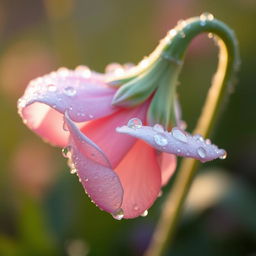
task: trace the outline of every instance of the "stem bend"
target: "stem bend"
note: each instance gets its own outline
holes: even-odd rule
[[[215,35],[220,49],[219,54],[219,59],[217,71],[213,78],[211,86],[209,90],[200,116],[196,126],[194,132],[200,134],[204,137],[208,137],[216,121],[216,118],[225,95],[227,95],[228,87],[233,85],[234,74],[238,71],[240,63],[239,53],[237,40],[233,31],[224,23],[214,18],[212,14],[205,13],[198,17],[179,22],[175,29],[170,30],[165,41],[169,38],[169,42],[162,49],[162,56],[166,56],[170,59],[179,62],[183,60],[187,48],[193,38],[202,33],[211,33]],[[172,241],[176,226],[184,204],[187,195],[191,186],[198,163],[198,161],[191,159],[183,159],[180,166],[175,182],[164,203],[159,221],[154,232],[151,243],[144,256],[158,256],[163,255],[167,247]]]

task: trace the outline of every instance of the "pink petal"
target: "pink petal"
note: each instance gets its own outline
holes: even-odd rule
[[[62,68],[57,71],[31,81],[26,90],[22,98],[19,100],[18,105],[19,113],[26,124],[37,133],[54,144],[61,145],[63,140],[61,139],[51,139],[56,137],[48,132],[48,131],[44,132],[42,127],[55,126],[54,130],[62,131],[61,130],[62,125],[60,121],[60,115],[56,121],[49,123],[46,117],[48,116],[57,116],[57,114],[48,113],[55,110],[63,114],[67,110],[72,121],[81,122],[109,115],[115,112],[118,108],[112,107],[111,102],[114,94],[116,90],[107,86],[96,74],[90,76],[87,69],[80,67],[74,71]],[[48,105],[49,107],[41,106],[44,104]],[[52,122],[54,119],[50,118]],[[39,103],[44,103],[40,105]]]
[[[144,126],[139,129],[134,129],[127,126],[122,127],[116,128],[118,132],[131,135],[131,136],[142,139],[155,148],[160,151],[169,153],[174,154],[179,156],[188,157],[200,160],[202,162],[206,162],[218,158],[224,159],[226,156],[226,151],[222,149],[219,149],[216,145],[212,144],[209,139],[205,140],[199,135],[191,135],[178,127],[174,127],[170,133],[166,131],[161,131],[157,128],[146,126]]]
[[[63,127],[63,115],[56,111],[50,109],[50,107],[44,104],[39,103],[35,103],[23,109],[22,116],[23,120],[28,127],[39,135],[45,140],[54,145],[58,146],[63,147],[67,144],[68,138],[68,132],[64,131],[62,127]]]
[[[115,113],[110,116],[89,122],[80,130],[99,146],[104,152],[108,158],[114,168],[115,168],[135,142],[135,140],[133,137],[120,134],[116,132],[116,127],[127,124],[128,121],[133,117],[139,118],[145,122],[146,118],[146,113],[148,106],[148,102],[135,108],[129,109],[123,109]]]
[[[134,218],[140,215],[151,206],[156,199],[160,191],[161,183],[161,174],[159,166],[157,162],[156,154],[154,149],[141,141],[137,141],[136,143],[120,163],[115,170],[119,176],[124,190],[123,202],[121,207],[124,212],[124,218]]]
[[[70,120],[67,114],[65,116],[65,120],[70,133],[71,158],[74,166],[76,169],[81,182],[86,192],[90,197],[95,204],[101,209],[110,213],[115,213],[120,207],[122,202],[123,196],[123,189],[118,176],[116,174],[112,169],[106,157],[101,149],[95,144],[91,141],[76,127],[75,123]]]
[[[163,186],[165,186],[174,173],[177,164],[176,157],[175,155],[166,153],[162,152],[164,153],[160,153],[160,154],[158,157],[158,161],[160,166],[161,172],[162,187]]]

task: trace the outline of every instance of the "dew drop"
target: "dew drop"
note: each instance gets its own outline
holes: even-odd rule
[[[161,197],[163,193],[161,189],[158,194],[158,197]]]
[[[182,27],[185,27],[187,23],[185,23],[187,22],[183,20],[179,20],[177,24]]]
[[[114,213],[112,213],[113,218],[117,220],[121,220],[124,216],[124,213],[122,208],[117,209]]]
[[[155,134],[154,136],[154,140],[157,145],[162,146],[166,146],[168,143],[168,141],[164,135],[160,134]]]
[[[208,38],[211,38],[209,39],[213,38],[213,34],[212,33],[208,33]]]
[[[76,91],[75,88],[74,88],[70,86],[64,88],[64,93],[68,96],[75,96],[76,95]]]
[[[113,74],[116,75],[120,74],[120,75],[124,73],[124,71],[122,65],[118,63],[111,63],[107,65],[105,69],[105,72],[109,74]]]
[[[169,36],[174,37],[176,34],[177,36],[177,31],[175,29],[171,29],[168,33]]]
[[[201,20],[213,20],[214,18],[213,14],[206,12],[205,12],[201,14],[200,17]]]
[[[198,155],[202,158],[205,158],[206,156],[206,150],[204,148],[200,147],[197,149],[197,151]]]
[[[91,114],[89,114],[89,118],[91,118],[91,119],[95,117]]]
[[[67,76],[69,74],[69,70],[67,68],[63,67],[60,68],[56,71],[62,76]]]
[[[148,210],[145,210],[141,215],[142,217],[146,217],[148,214]]]
[[[70,168],[70,173],[72,174],[76,174],[77,172],[77,170],[74,166],[71,170]]]
[[[26,101],[24,99],[20,98],[18,101],[18,104],[19,108],[22,108],[26,106]]]
[[[226,159],[227,155],[227,153],[224,149],[224,153],[218,158],[223,160],[224,159]]]
[[[149,62],[147,58],[144,58],[141,62],[140,60],[139,66],[143,68],[147,67],[149,63]]]
[[[71,146],[68,146],[62,149],[62,153],[63,157],[68,158],[72,157],[71,156]]]
[[[211,14],[206,12],[204,14],[203,12],[200,16],[200,24],[201,26],[205,26],[206,25],[206,21],[209,20],[213,20],[214,18],[215,17]]]
[[[193,136],[196,140],[203,142],[204,140],[202,136],[198,134],[197,134]]]
[[[187,135],[181,130],[177,128],[173,128],[172,131],[172,133],[173,137],[179,141],[184,142],[182,143],[187,143],[188,141]]]
[[[77,66],[75,70],[76,72],[77,73],[84,77],[84,78],[88,78],[91,77],[92,72],[91,71],[87,66],[79,65],[81,66]]]
[[[127,124],[128,127],[134,129],[138,129],[142,127],[142,121],[138,118],[133,118],[129,120]]]
[[[85,182],[88,182],[90,180],[87,178],[85,178]]]
[[[153,127],[154,130],[158,132],[164,132],[164,130],[163,126],[159,124],[155,124]]]
[[[51,92],[56,92],[57,88],[54,84],[49,84],[47,88],[48,91]]]

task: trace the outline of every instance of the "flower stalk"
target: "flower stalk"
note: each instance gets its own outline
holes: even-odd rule
[[[200,134],[204,137],[209,136],[215,123],[224,98],[228,95],[228,88],[233,85],[235,72],[237,72],[240,64],[238,45],[234,32],[226,25],[222,22],[216,19],[211,14],[205,13],[198,17],[193,18],[180,22],[177,27],[169,32],[172,37],[171,41],[163,49],[162,56],[171,61],[182,62],[187,48],[193,38],[202,33],[212,33],[215,37],[219,47],[219,59],[217,71],[213,78],[212,83],[205,101],[202,111],[195,128],[194,133]],[[164,255],[167,249],[172,243],[176,227],[180,217],[184,203],[192,183],[199,161],[187,158],[182,160],[176,179],[172,188],[167,196],[162,209],[160,218],[150,244],[144,256],[157,256]],[[180,69],[177,70],[176,78],[179,75]]]

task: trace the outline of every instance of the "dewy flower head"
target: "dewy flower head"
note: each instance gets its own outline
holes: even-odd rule
[[[76,173],[85,190],[92,200],[99,208],[112,214],[116,219],[131,218],[146,214],[147,209],[151,206],[158,196],[162,187],[168,182],[176,167],[176,155],[198,159],[203,162],[218,158],[224,158],[226,153],[198,135],[193,136],[184,131],[180,119],[175,88],[181,65],[178,55],[172,56],[172,43],[177,44],[175,35],[179,40],[183,38],[177,32],[168,34],[149,58],[144,60],[134,67],[115,65],[109,68],[110,72],[103,74],[93,72],[86,67],[80,66],[74,70],[63,68],[30,82],[23,96],[18,103],[18,110],[25,124],[45,140],[56,146],[65,147],[63,152],[65,157],[69,158],[69,163],[72,173]],[[150,127],[144,125],[155,125]]]

